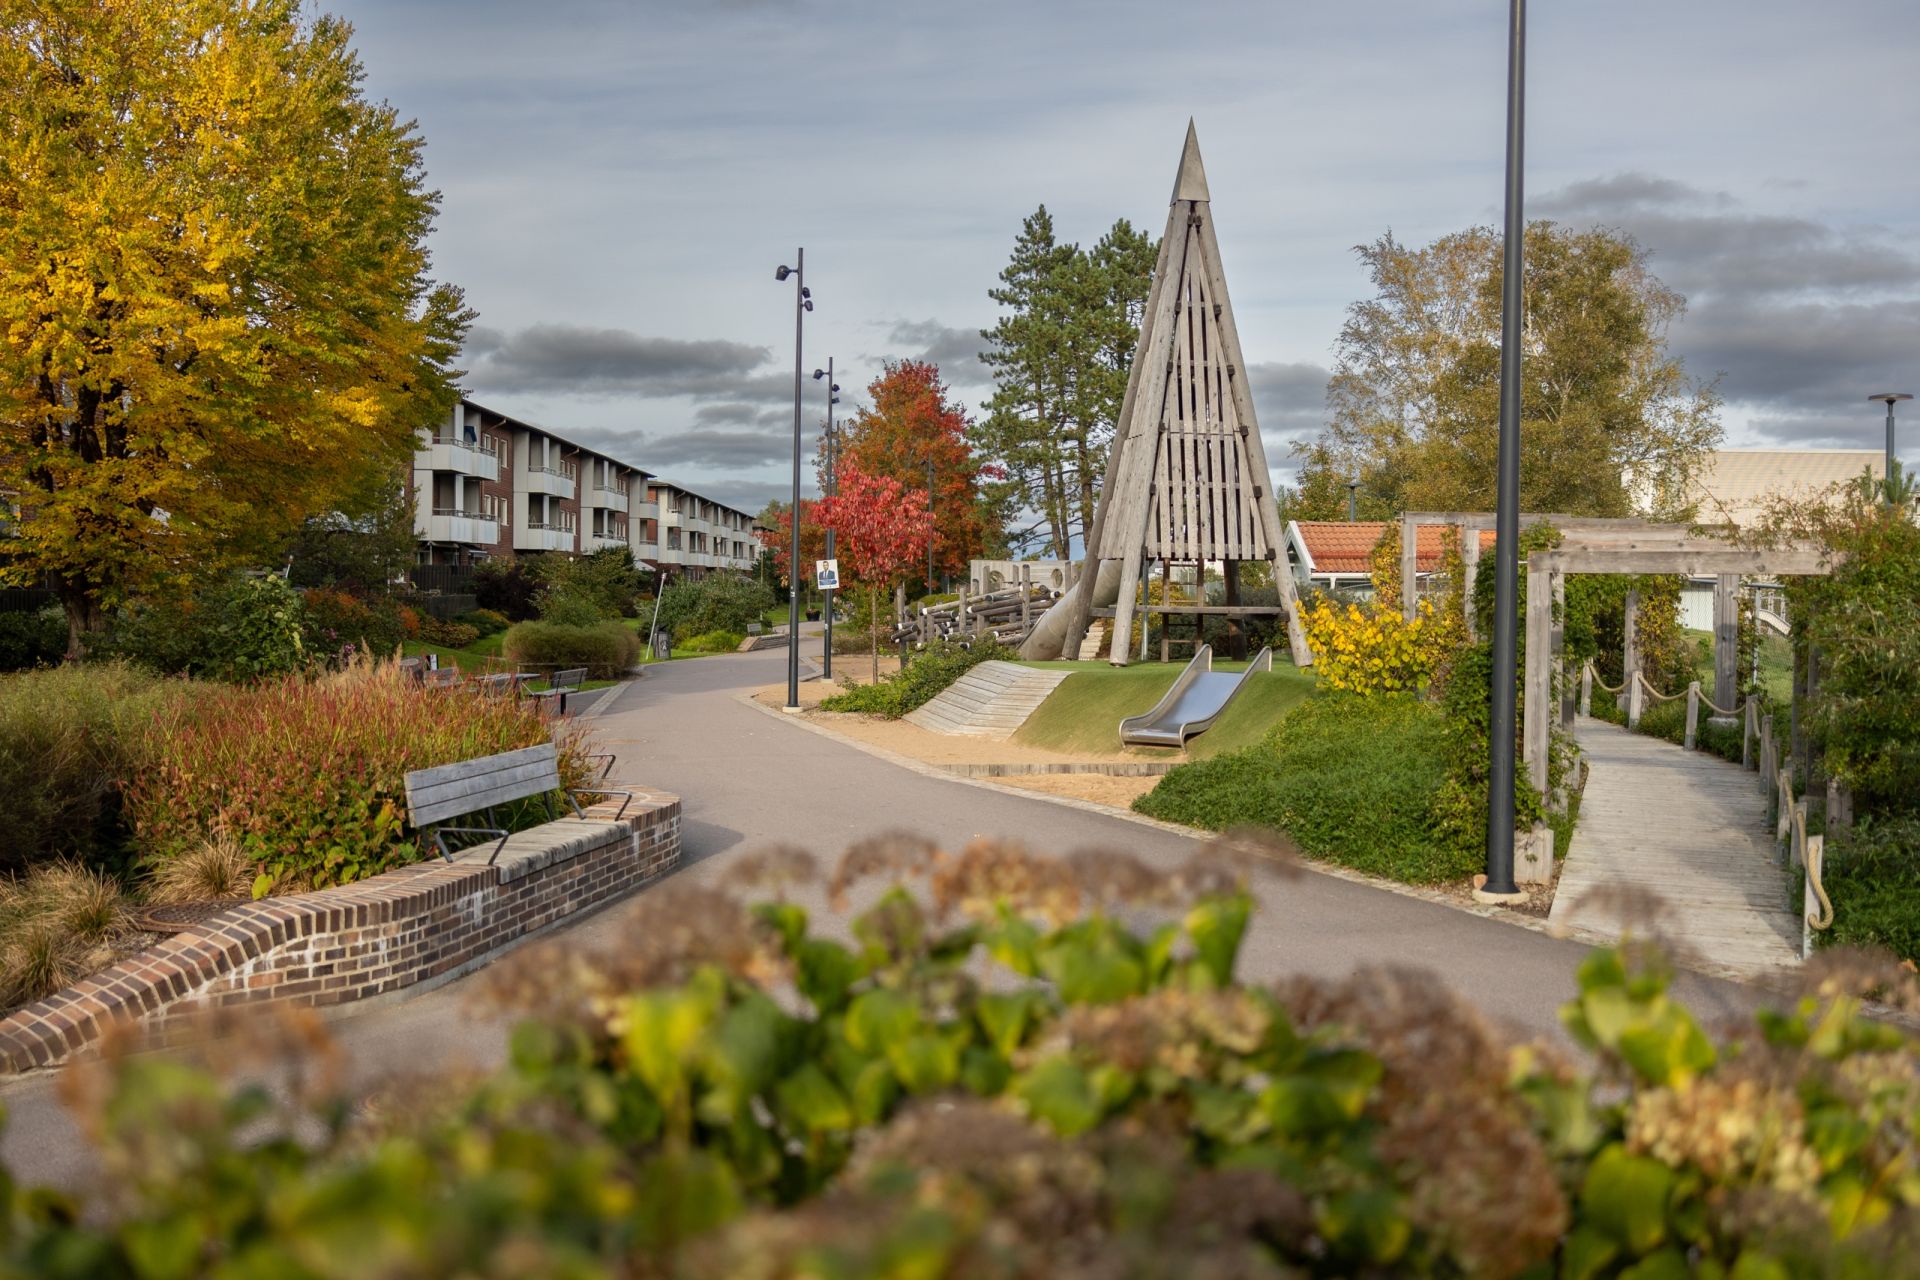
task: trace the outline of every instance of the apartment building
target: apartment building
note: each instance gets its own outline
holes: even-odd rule
[[[699,577],[713,570],[751,571],[760,552],[752,516],[656,478],[644,470],[463,398],[452,410],[448,422],[424,434],[414,460],[410,489],[421,564],[468,566],[483,559],[530,553],[585,554],[608,547],[629,546],[635,558],[677,576]]]

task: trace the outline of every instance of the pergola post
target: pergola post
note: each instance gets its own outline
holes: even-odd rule
[[[1557,562],[1551,573],[1552,586],[1551,645],[1551,672],[1554,685],[1559,691],[1559,717],[1561,730],[1571,733],[1574,726],[1574,713],[1575,705],[1573,684],[1565,675],[1565,618],[1566,574],[1558,567]]]
[[[1713,602],[1714,624],[1714,693],[1712,701],[1719,706],[1731,707],[1737,694],[1739,574],[1723,574],[1716,575]]]
[[[1637,677],[1639,670],[1640,658],[1637,635],[1639,596],[1638,588],[1630,588],[1624,601],[1623,650],[1623,666],[1629,728],[1636,727],[1640,717],[1641,691]]]
[[[1477,640],[1477,623],[1474,604],[1475,588],[1480,550],[1480,531],[1476,526],[1464,525],[1458,526],[1461,539],[1461,552],[1463,567],[1463,581],[1462,588],[1464,623],[1469,640]]]
[[[1417,526],[1411,516],[1402,514],[1400,522],[1401,548],[1401,605],[1404,619],[1410,621],[1416,616],[1418,595],[1417,582],[1418,549]]]
[[[1553,575],[1550,553],[1536,552],[1529,556],[1525,565],[1526,623],[1525,660],[1522,688],[1522,737],[1528,779],[1536,791],[1544,794],[1547,789],[1551,726],[1555,712],[1551,704],[1553,638],[1551,634],[1553,592],[1550,580]]]

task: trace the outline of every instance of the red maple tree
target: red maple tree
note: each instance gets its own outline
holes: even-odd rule
[[[925,361],[890,361],[866,389],[870,401],[842,424],[839,431],[839,463],[843,477],[850,466],[873,476],[889,476],[905,489],[928,490],[928,463],[932,463],[932,510],[935,524],[934,549],[937,572],[959,576],[968,572],[970,560],[983,555],[994,531],[981,499],[981,481],[986,471],[966,437],[970,423],[963,406],[950,401],[937,366]],[[825,440],[818,466],[823,491],[827,486]]]
[[[839,469],[839,491],[814,505],[821,526],[834,530],[842,577],[869,588],[871,626],[875,637],[873,647],[873,675],[878,679],[878,601],[883,588],[905,579],[925,558],[933,527],[925,490],[907,487],[891,476],[872,474],[843,457]]]

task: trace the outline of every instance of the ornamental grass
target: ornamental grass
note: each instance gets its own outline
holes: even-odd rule
[[[571,786],[585,782],[586,766],[582,737],[549,721],[536,703],[460,688],[424,689],[393,666],[362,661],[342,673],[317,680],[295,677],[243,687],[213,687],[190,703],[161,714],[148,763],[125,786],[126,813],[137,849],[150,864],[190,856],[213,840],[236,840],[255,869],[254,896],[351,882],[421,859],[432,846],[408,821],[404,793],[405,773],[558,740],[562,778]],[[501,825],[528,826],[545,816],[540,806],[522,806]]]

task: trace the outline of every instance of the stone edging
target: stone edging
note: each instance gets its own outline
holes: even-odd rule
[[[586,820],[567,818],[514,834],[491,866],[491,842],[446,861],[416,863],[346,886],[236,907],[0,1020],[0,1072],[14,1073],[56,1065],[98,1039],[115,1023],[144,1022],[163,1041],[186,1030],[192,1016],[211,1008],[274,1000],[309,1006],[337,1005],[452,976],[483,963],[492,954],[573,914],[599,906],[673,869],[680,860],[680,798],[635,788],[634,800],[616,822],[617,801],[589,807]]]

